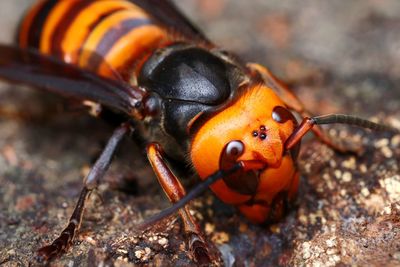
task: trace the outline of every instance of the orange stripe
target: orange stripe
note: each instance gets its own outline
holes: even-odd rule
[[[40,11],[44,4],[45,4],[46,0],[42,0],[39,2],[30,9],[21,24],[20,30],[19,33],[19,45],[23,48],[29,47],[28,46],[28,39],[30,28],[34,19],[36,16]]]
[[[64,60],[67,62],[75,62],[77,54],[82,46],[87,36],[89,36],[91,30],[91,26],[103,16],[113,11],[113,10],[122,9],[135,8],[135,6],[129,2],[119,1],[99,1],[93,3],[82,10],[68,29],[62,41],[61,47],[64,54]]]
[[[78,0],[70,0],[66,1],[60,1],[57,4],[50,13],[48,17],[44,26],[40,42],[40,51],[45,54],[50,54],[51,50],[51,45],[52,41],[51,38],[53,34],[57,29],[57,25],[62,21],[63,17],[73,5],[75,5]]]
[[[146,25],[134,29],[124,36],[118,40],[116,42],[108,53],[105,57],[106,64],[104,63],[100,66],[99,71],[100,74],[106,76],[111,76],[109,65],[114,69],[118,70],[121,67],[128,61],[136,59],[142,55],[144,51],[150,52],[150,51],[158,46],[162,41],[166,39],[166,35],[165,31],[154,25]]]
[[[82,52],[81,56],[79,60],[79,65],[83,67],[88,67],[89,60],[92,53],[95,52],[98,45],[107,32],[113,29],[118,25],[124,20],[141,18],[149,18],[145,13],[138,9],[126,10],[117,12],[103,20],[92,32],[85,42],[82,47]],[[104,57],[106,55],[99,55]]]
[[[37,45],[42,53],[51,55],[55,51],[54,46],[57,40],[58,54],[65,62],[72,63],[110,77],[115,76],[115,72],[124,68],[125,64],[131,67],[159,46],[169,38],[165,30],[153,24],[149,16],[144,10],[128,1],[118,0],[106,0],[89,2],[88,5],[76,6],[84,0],[62,0],[55,2],[44,19]],[[49,1],[42,0],[31,9],[22,24],[20,34],[20,44],[26,47],[30,45],[29,37],[33,30],[33,23],[40,15],[42,6]],[[69,23],[61,30],[60,26],[74,9],[74,17],[69,19]],[[138,25],[125,23],[130,20],[138,20]],[[98,61],[94,64],[93,57],[96,62],[96,56]]]

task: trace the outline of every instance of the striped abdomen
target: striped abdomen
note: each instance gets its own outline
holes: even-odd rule
[[[76,64],[82,67],[95,71],[104,76],[113,77],[115,70],[127,80],[132,80],[135,66],[157,48],[166,45],[171,39],[167,32],[153,22],[147,13],[135,5],[124,0],[100,1],[74,0],[63,1],[51,0],[41,1],[29,11],[22,22],[19,34],[19,43],[21,47],[30,47],[37,48],[41,53],[58,57],[69,63]]]

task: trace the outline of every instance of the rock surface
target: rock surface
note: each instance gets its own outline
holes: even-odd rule
[[[293,1],[188,0],[178,4],[216,43],[235,52],[245,59],[262,63],[288,83],[314,114],[325,114],[334,112],[355,114],[384,122],[400,129],[400,2],[396,0],[319,1],[315,0]],[[213,253],[219,258],[214,264],[229,266],[400,266],[400,137],[382,133],[373,133],[348,127],[330,126],[329,133],[336,138],[363,148],[363,153],[358,156],[339,155],[313,138],[304,141],[299,162],[302,178],[299,196],[296,205],[280,223],[267,226],[252,225],[231,207],[224,205],[209,192],[191,204],[191,208],[205,232]],[[32,114],[28,122],[4,117],[0,119],[0,266],[27,266],[32,259],[36,249],[55,238],[65,225],[79,193],[82,178],[113,130],[110,126],[81,112],[60,110],[62,99],[15,86],[3,85],[0,89],[0,106],[2,110]],[[81,231],[75,244],[65,255],[53,262],[55,266],[96,266],[102,264],[120,266],[142,265],[165,266],[183,266],[194,265],[186,250],[179,220],[174,217],[143,233],[136,230],[137,223],[169,205],[143,155],[132,141],[126,140],[106,177],[106,182],[89,201]],[[0,19],[2,23],[1,42],[9,42],[18,20],[30,1],[1,1],[0,6]],[[187,187],[193,185],[194,181],[187,181]]]

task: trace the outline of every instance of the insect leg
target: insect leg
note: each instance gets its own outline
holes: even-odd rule
[[[300,114],[303,118],[308,117],[312,117],[312,114],[305,108],[303,104],[293,92],[281,81],[276,77],[265,67],[255,63],[249,63],[248,66],[251,71],[255,72],[261,76],[267,86],[271,87],[278,95],[287,106],[290,109]],[[353,147],[347,147],[342,144],[337,143],[332,140],[327,133],[325,133],[321,127],[316,125],[311,129],[319,140],[338,152],[345,153],[351,153],[355,152]]]
[[[127,124],[123,124],[115,130],[99,158],[97,160],[84,181],[84,185],[82,189],[77,203],[66,228],[61,233],[59,237],[50,244],[39,249],[37,253],[37,262],[46,262],[66,251],[71,244],[76,234],[80,227],[84,211],[86,201],[92,190],[96,188],[98,184],[103,177],[109,166],[116,149],[123,138],[130,130],[130,126]]]
[[[163,152],[161,146],[156,143],[150,143],[147,148],[147,153],[149,160],[164,191],[171,202],[174,203],[178,201],[187,194],[179,180],[168,167],[163,158]],[[184,225],[184,230],[187,236],[189,250],[192,254],[198,263],[209,263],[210,259],[206,243],[203,237],[200,229],[192,215],[190,213],[188,208],[184,207],[179,210],[179,213]]]
[[[281,81],[276,77],[265,67],[261,65],[254,63],[248,63],[247,65],[254,74],[255,75],[260,75],[265,84],[274,90],[287,106],[291,109],[301,114],[304,112],[306,112],[303,104],[293,92]]]

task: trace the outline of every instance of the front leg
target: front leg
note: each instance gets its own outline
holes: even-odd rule
[[[81,224],[85,206],[85,203],[93,189],[95,189],[107,170],[110,164],[116,149],[127,133],[130,132],[130,127],[128,124],[124,124],[115,130],[102,153],[88,174],[84,181],[84,185],[82,189],[77,203],[66,228],[61,232],[60,236],[49,245],[43,247],[38,250],[36,260],[40,263],[46,263],[66,251],[72,243]]]
[[[177,202],[186,195],[185,190],[178,178],[172,172],[165,162],[162,149],[160,145],[156,143],[150,143],[147,148],[147,156],[157,177],[159,182],[168,198],[173,203]],[[207,264],[211,262],[207,246],[200,228],[191,214],[187,206],[180,209],[179,214],[183,222],[185,233],[187,237],[188,247],[196,262],[200,264]]]

